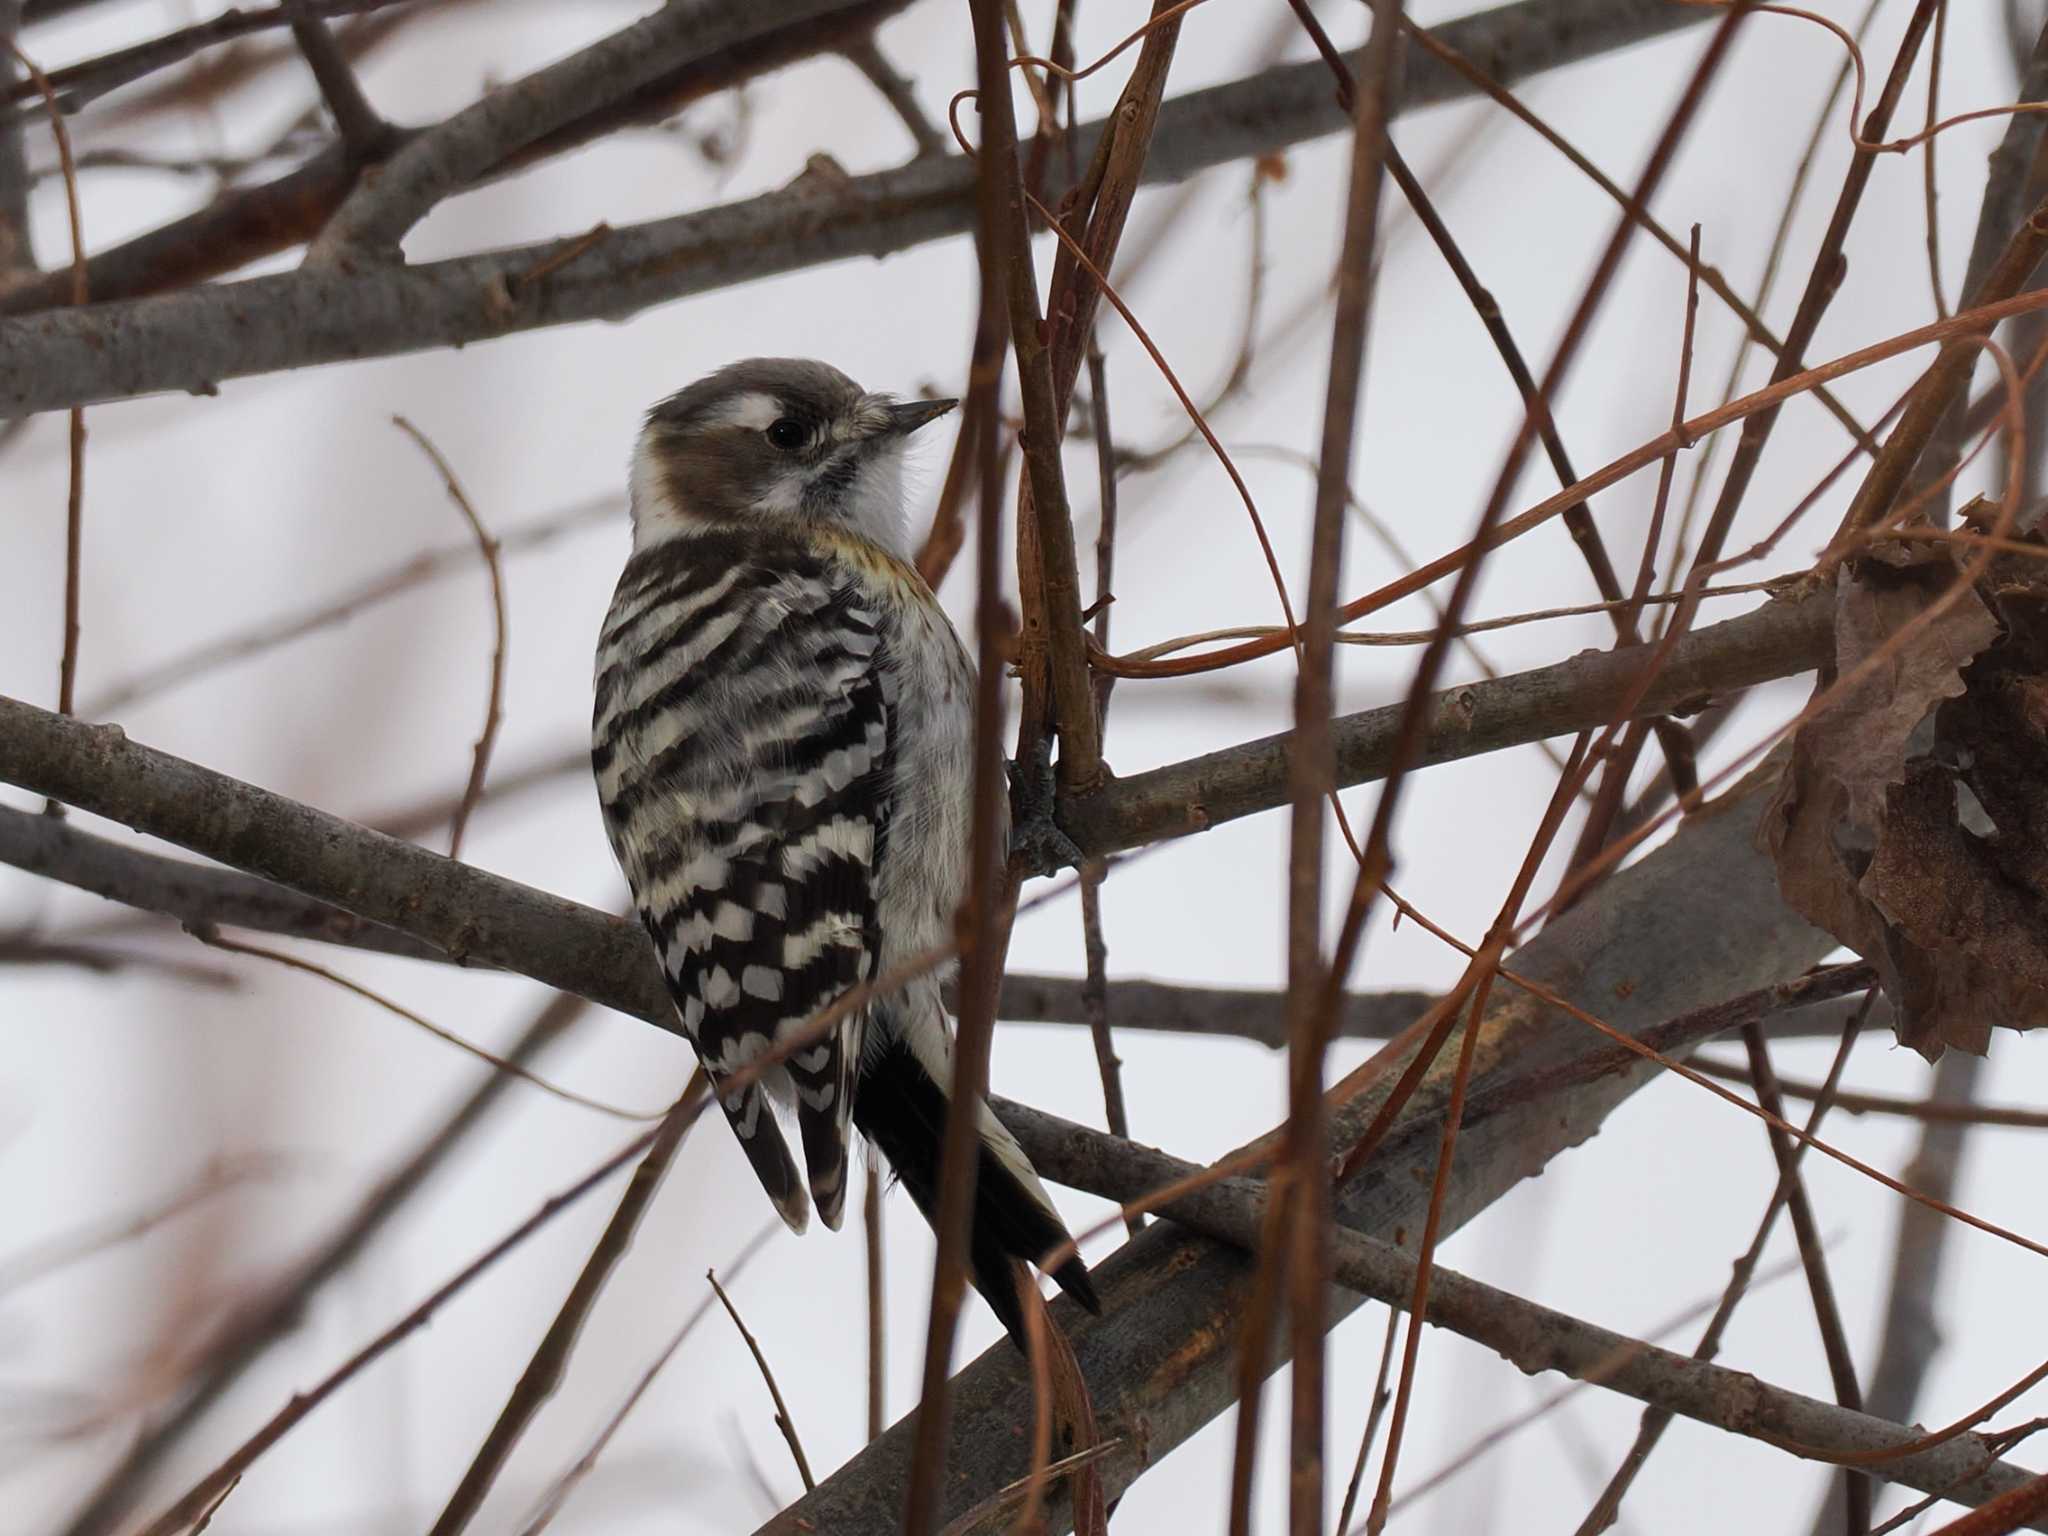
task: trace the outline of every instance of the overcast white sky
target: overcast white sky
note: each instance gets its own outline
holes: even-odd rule
[[[543,331],[468,349],[229,383],[215,399],[162,397],[90,411],[82,697],[189,645],[307,606],[415,553],[466,538],[433,473],[388,421],[399,411],[433,436],[499,533],[623,484],[627,448],[646,404],[733,357],[777,352],[825,357],[873,388],[960,391],[975,298],[971,248],[960,239],[671,304],[624,323]],[[237,992],[28,969],[1,975],[0,1182],[8,1251],[174,1193],[222,1156],[281,1153],[289,1170],[152,1236],[0,1299],[0,1468],[13,1529],[46,1529],[112,1457],[198,1327],[320,1233],[479,1078],[476,1062],[314,979],[236,961]],[[131,736],[334,811],[363,817],[460,787],[481,715],[490,630],[483,575],[466,571],[320,635],[124,710]],[[1659,1082],[1581,1148],[1446,1244],[1446,1263],[1632,1333],[1717,1292],[1773,1181],[1760,1129],[1683,1082]],[[458,1477],[612,1206],[608,1191],[558,1221],[262,1460],[214,1526],[226,1534],[420,1530]],[[168,1494],[624,1138],[618,1124],[523,1090],[217,1410],[149,1502]],[[677,135],[636,133],[444,206],[408,242],[415,259],[626,223],[783,185],[821,148],[854,172],[904,159],[908,139],[853,68],[822,60],[749,88],[738,157],[716,173]],[[1517,412],[1509,381],[1425,239],[1397,218],[1378,300],[1354,484],[1419,559],[1459,543],[1477,515]],[[697,1131],[479,1529],[510,1530],[770,1211],[720,1125]],[[690,1339],[556,1526],[561,1531],[732,1533],[752,1526],[798,1485],[743,1345],[716,1317]],[[1539,366],[1612,219],[1600,195],[1522,130],[1470,105],[1404,118],[1396,136]],[[1808,24],[1756,19],[1656,204],[1671,228],[1701,223],[1705,255],[1748,289],[1839,48]],[[1133,860],[1104,891],[1112,974],[1257,985],[1280,978],[1285,821],[1269,814]],[[1244,513],[1214,462],[1194,451],[1125,486],[1115,625],[1122,645],[1278,616]],[[775,1237],[733,1289],[776,1372],[821,1475],[863,1440],[862,1243],[852,1232]],[[1265,340],[1247,390],[1215,418],[1227,443],[1315,447],[1327,357],[1325,318],[1273,334],[1328,277],[1343,199],[1344,146],[1300,146],[1267,199]],[[584,739],[592,638],[626,547],[623,513],[509,562],[510,678],[500,771],[559,753]],[[1551,788],[1546,764],[1532,747],[1427,773],[1404,802],[1400,888],[1439,923],[1475,938],[1491,918]],[[395,120],[421,123],[626,21],[629,6],[501,3],[417,22],[362,69],[369,96]],[[1634,1431],[1634,1406],[1590,1390],[1395,1522],[1412,1531],[1570,1530]],[[1582,471],[1662,430],[1685,289],[1678,264],[1639,241],[1559,412]],[[1247,166],[1203,177],[1191,215],[1126,295],[1198,397],[1228,370],[1248,284]],[[1283,1059],[1251,1044],[1131,1034],[1120,1039],[1134,1134],[1194,1160],[1232,1148],[1282,1115]],[[60,626],[65,431],[51,416],[7,452],[0,582],[0,693],[52,701]],[[1923,1416],[1946,1423],[2047,1355],[2037,1262],[1980,1234],[1958,1234],[1938,1306],[1951,1345],[1928,1379]],[[1774,1451],[1678,1423],[1626,1505],[1625,1529],[1803,1528],[1823,1475]],[[1917,160],[1885,159],[1851,243],[1849,279],[1814,348],[1828,357],[1930,318]],[[1283,728],[1290,680],[1283,658],[1207,683],[1126,684],[1115,695],[1108,758],[1126,772]],[[1523,95],[1620,179],[1632,177],[1702,43],[1698,31],[1534,82]],[[624,893],[579,775],[478,815],[466,855],[487,868],[605,907]],[[1409,1487],[1480,1432],[1555,1389],[1446,1334],[1428,1335],[1402,1468]],[[1808,1160],[1853,1341],[1873,1352],[1898,1204],[1844,1168]],[[507,1042],[542,999],[533,984],[333,951],[317,956],[479,1042]],[[681,1040],[599,1013],[543,1062],[554,1079],[637,1109],[664,1106],[691,1066]],[[1115,1530],[1220,1532],[1230,1471],[1227,1415],[1133,1489]],[[1102,1108],[1085,1031],[1012,1025],[999,1034],[993,1077],[1001,1092],[1095,1124]],[[1723,1360],[1826,1396],[1807,1296],[1793,1279],[1743,1306]],[[888,1201],[892,1419],[914,1395],[931,1258],[926,1226],[898,1195]],[[881,34],[935,116],[974,75],[965,7],[923,0]],[[1962,1200],[1982,1216],[2041,1235],[2039,1151],[2015,1131],[1975,1135]],[[311,83],[289,68],[151,147],[162,153],[254,147],[305,107]],[[1243,74],[1280,0],[1220,0],[1188,18],[1175,90]],[[1561,529],[1490,565],[1477,608],[1494,615],[1594,596]],[[1841,431],[1805,402],[1786,413],[1749,506],[1761,530],[1840,454]],[[99,171],[85,185],[95,247],[170,218],[200,193],[192,180]],[[1142,444],[1180,433],[1173,397],[1113,316],[1103,324],[1118,434]],[[1954,110],[2011,97],[1991,4],[1953,7],[1942,98]],[[1369,1306],[1333,1336],[1331,1462],[1348,1468],[1386,1317]],[[213,9],[129,0],[28,38],[50,67]],[[1965,259],[1991,123],[1943,140],[1940,227],[1951,292]],[[1293,582],[1303,579],[1311,476],[1275,457],[1240,459]],[[1439,983],[1458,962],[1426,934],[1379,924],[1355,980],[1362,988]],[[1839,108],[1771,317],[1787,316],[1849,151]],[[0,872],[0,927],[94,923],[111,908]],[[1067,900],[1019,924],[1014,966],[1079,972],[1079,914]],[[1507,671],[1605,642],[1601,619],[1505,631],[1486,650]],[[1398,698],[1410,653],[1345,650],[1341,708]],[[2044,1047],[2002,1036],[1984,1096],[2038,1101]],[[1852,1083],[1921,1092],[1930,1074],[1918,1057],[1873,1040],[1851,1065]],[[1889,1170],[1910,1155],[1910,1126],[1837,1117],[1838,1143]],[[1631,566],[1654,486],[1646,475],[1601,498],[1599,514]],[[1710,300],[1701,309],[1695,400],[1721,386],[1738,334]],[[1709,766],[1804,698],[1790,685],[1760,691]],[[1129,2],[1080,6],[1086,58],[1143,14]],[[1359,592],[1400,567],[1356,526],[1343,587]],[[1911,374],[1895,368],[1849,380],[1841,392],[1873,417]],[[60,200],[46,185],[34,209],[44,260],[63,252]],[[943,426],[924,449],[917,510],[928,509],[948,446]],[[1093,458],[1072,456],[1084,547],[1093,534]],[[1318,6],[1342,45],[1363,38],[1361,6]],[[1284,1510],[1282,1461],[1267,1459],[1261,1529]],[[969,1306],[962,1359],[999,1336],[987,1311]],[[1884,61],[1910,7],[1891,0],[1870,47]],[[1089,117],[1114,100],[1120,64],[1083,87]],[[689,113],[691,133],[732,125],[730,97]],[[1820,1076],[1823,1047],[1784,1049],[1786,1075]],[[1135,241],[1173,195],[1139,198]],[[941,594],[965,618],[964,569]],[[1104,1207],[1061,1192],[1075,1223]],[[1415,0],[1425,21],[1470,8]],[[2048,1411],[2038,1392],[2001,1422]],[[1816,0],[1847,24],[1862,5]]]

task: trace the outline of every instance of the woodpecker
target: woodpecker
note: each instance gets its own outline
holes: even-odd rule
[[[955,629],[907,557],[902,465],[910,436],[957,404],[868,394],[837,369],[813,360],[756,359],[731,364],[655,405],[646,417],[631,463],[632,548],[597,646],[592,762],[607,832],[660,961],[679,1019],[760,1182],[787,1224],[801,1234],[812,1201],[828,1228],[840,1227],[849,1181],[849,1123],[879,1150],[928,1219],[936,1207],[943,1128],[950,1109],[952,1042],[937,970],[871,1000],[752,1083],[728,1090],[727,1078],[794,1034],[842,994],[946,943],[969,885],[975,669]],[[1023,1150],[983,1103],[975,1104],[978,1152],[969,1262],[975,1285],[1020,1345],[1023,1325],[1013,1261],[1039,1261],[1069,1236]],[[1055,1282],[1093,1312],[1099,1305],[1086,1267],[1076,1255],[1054,1269]],[[791,1106],[808,1176],[808,1197],[768,1095]]]

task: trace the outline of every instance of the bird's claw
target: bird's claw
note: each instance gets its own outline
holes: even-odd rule
[[[1067,867],[1080,867],[1086,857],[1082,849],[1059,827],[1056,818],[1057,797],[1050,738],[1045,738],[1028,755],[1007,763],[1011,814],[1009,855],[1029,876],[1050,876]]]

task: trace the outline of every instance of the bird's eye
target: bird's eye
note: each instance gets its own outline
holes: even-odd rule
[[[783,417],[772,422],[766,430],[766,436],[772,445],[783,451],[793,451],[801,447],[806,439],[807,434],[802,423],[793,418]]]

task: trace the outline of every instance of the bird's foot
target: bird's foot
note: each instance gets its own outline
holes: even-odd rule
[[[1007,764],[1011,815],[1009,854],[1030,876],[1050,876],[1067,867],[1079,867],[1085,860],[1084,852],[1059,826],[1056,819],[1057,796],[1050,737],[1042,739],[1027,755]]]

